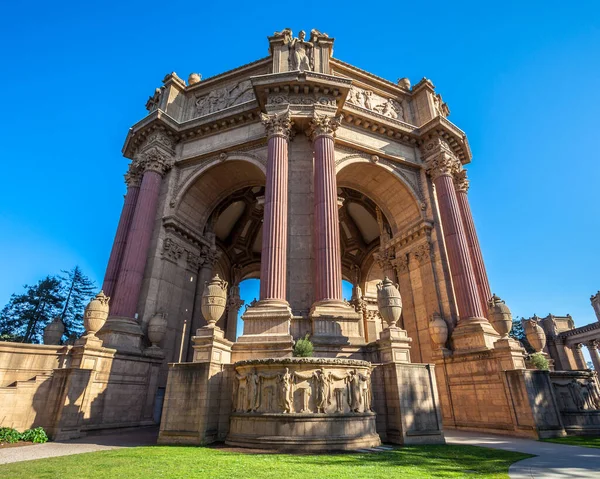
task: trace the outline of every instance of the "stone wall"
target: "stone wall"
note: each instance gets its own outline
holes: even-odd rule
[[[3,354],[11,358],[12,364],[21,360],[20,368],[15,367],[15,371],[21,378],[0,387],[0,425],[13,427],[19,430],[42,426],[47,430],[53,439],[64,439],[78,437],[91,430],[154,424],[153,411],[157,387],[158,372],[162,358],[139,354],[120,354],[109,348],[89,348],[84,346],[56,347],[1,343]],[[56,353],[50,355],[53,347]]]
[[[600,434],[600,392],[596,372],[589,371],[553,371],[548,374],[554,389],[560,415],[566,431],[570,434]]]

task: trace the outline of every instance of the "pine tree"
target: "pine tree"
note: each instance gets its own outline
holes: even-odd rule
[[[530,354],[535,352],[534,348],[532,347],[527,339],[524,328],[522,324],[521,319],[517,317],[513,320],[513,324],[511,332],[510,331],[509,336],[521,342],[526,351]]]
[[[61,283],[58,277],[52,276],[47,276],[33,286],[25,285],[26,293],[18,295],[14,293],[7,304],[0,313],[0,336],[5,340],[29,343],[37,343],[41,342],[44,327],[54,318],[59,315],[65,298],[61,293]]]
[[[96,288],[95,283],[83,274],[79,266],[75,266],[71,271],[61,271],[65,275],[61,278],[62,284],[62,291],[65,298],[62,312],[60,316],[65,328],[64,335],[68,338],[78,337],[84,332],[83,317],[84,309],[91,298],[94,296]]]

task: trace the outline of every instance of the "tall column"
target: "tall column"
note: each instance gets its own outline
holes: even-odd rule
[[[151,238],[155,223],[162,177],[169,169],[171,165],[171,159],[158,150],[154,149],[143,154],[142,164],[143,174],[139,195],[123,255],[121,271],[117,282],[111,307],[111,315],[120,317],[133,318],[136,312]]]
[[[600,341],[597,340],[587,341],[586,345],[588,349],[595,370],[600,376],[600,354],[598,350],[600,345]]]
[[[587,369],[587,365],[584,358],[582,350],[582,343],[576,343],[571,346],[576,366],[578,370],[582,370]]]
[[[491,292],[487,275],[470,207],[467,195],[469,184],[466,174],[466,170],[460,169],[454,176],[456,193],[463,224],[467,240],[468,247],[476,281],[481,304],[485,313],[487,313],[487,304],[491,297]]]
[[[125,177],[127,188],[127,192],[125,196],[124,203],[115,236],[107,267],[105,275],[102,289],[108,297],[112,297],[114,293],[114,289],[117,282],[120,268],[128,234],[135,209],[140,188],[141,176],[136,163],[132,163]]]
[[[315,274],[314,278],[315,288],[315,299],[310,312],[312,324],[312,341],[322,347],[324,352],[337,351],[337,346],[345,344],[364,344],[365,341],[361,315],[343,300],[342,289],[341,247],[340,242],[337,188],[335,165],[334,138],[335,133],[342,119],[320,114],[315,112],[311,121],[308,134],[313,142],[314,154],[314,220]]]
[[[287,226],[288,201],[287,197],[288,183],[288,142],[290,138],[292,123],[289,111],[279,115],[263,115],[262,120],[267,131],[268,145],[265,197],[262,244],[261,257],[260,300],[273,300],[287,304],[286,298]]]
[[[460,163],[455,156],[442,147],[441,150],[426,159],[425,166],[434,183],[439,207],[442,226],[459,316],[459,320],[456,328],[453,333],[454,344],[456,349],[467,349],[492,348],[499,336],[485,318],[484,308],[482,304],[477,286],[476,278],[470,256],[467,237],[461,215],[458,200],[454,186],[453,173],[459,169]]]
[[[260,287],[260,300],[247,308],[242,317],[244,324],[243,334],[233,346],[235,361],[248,358],[291,356],[294,338],[290,334],[292,311],[286,299],[287,252],[288,176],[288,147],[293,125],[289,111],[280,113],[271,115],[262,114],[262,121],[267,133],[268,145],[264,213],[262,239]]]
[[[326,301],[342,302],[342,281],[337,194],[334,147],[334,136],[341,119],[318,114],[313,117],[311,124],[311,135],[314,145],[315,160],[314,175],[315,266],[315,298],[317,302]]]

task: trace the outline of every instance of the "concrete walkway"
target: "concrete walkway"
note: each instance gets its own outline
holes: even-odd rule
[[[581,478],[600,478],[600,449],[557,444],[513,437],[462,431],[446,430],[445,434],[448,444],[472,445],[532,454],[538,456],[513,463],[509,470],[509,476],[513,479],[530,479]]]
[[[158,427],[148,427],[138,429],[109,434],[99,435],[90,435],[86,437],[69,441],[54,442],[50,442],[43,444],[15,447],[11,447],[0,449],[0,465],[9,463],[76,454],[123,448],[126,447],[155,445],[158,434]]]

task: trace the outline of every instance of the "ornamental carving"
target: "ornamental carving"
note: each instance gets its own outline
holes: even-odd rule
[[[268,115],[261,112],[261,120],[266,130],[268,139],[274,136],[280,136],[286,139],[290,140],[291,131],[293,124],[289,110],[278,114]]]
[[[283,38],[285,44],[289,50],[288,65],[289,71],[314,71],[315,67],[314,51],[314,47],[320,38],[328,38],[328,35],[322,33],[315,29],[311,30],[311,34],[310,41],[306,41],[306,33],[302,29],[299,33],[297,38],[294,38],[291,29],[287,28],[279,32],[275,32],[273,36],[276,38]]]
[[[412,252],[415,259],[421,264],[431,259],[431,248],[429,243],[422,243],[415,248]]]
[[[385,98],[377,94],[370,90],[366,90],[355,86],[352,86],[348,95],[347,102],[355,106],[366,109],[389,118],[395,119],[396,120],[407,121],[405,109],[399,101],[391,98]]]
[[[467,177],[467,171],[461,167],[459,170],[455,172],[454,177],[455,188],[457,192],[462,192],[467,193],[469,188],[469,181]]]
[[[149,171],[153,171],[163,176],[171,169],[174,163],[173,157],[156,148],[151,149],[146,151],[140,155],[140,166],[144,172]]]
[[[139,187],[141,183],[142,177],[142,172],[140,171],[138,162],[132,162],[129,167],[128,171],[124,176],[127,187]]]
[[[145,106],[148,111],[152,112],[158,109],[164,92],[165,87],[163,85],[162,87],[156,88],[154,94],[148,98],[148,100]]]
[[[244,80],[232,86],[225,87],[210,91],[209,93],[197,97],[194,103],[195,109],[195,116],[202,116],[217,112],[238,104],[244,103],[255,99],[253,88],[250,80]]]
[[[392,263],[396,270],[398,276],[403,273],[408,272],[409,268],[409,260],[408,255],[404,254],[403,255],[397,256],[392,262]]]
[[[557,394],[557,398],[560,411],[593,411],[600,410],[600,393],[594,377],[580,378],[572,378],[567,382],[556,380],[555,373],[551,373],[551,377],[553,381],[553,385]]]
[[[459,160],[451,154],[443,153],[431,156],[426,160],[424,165],[428,174],[431,176],[434,181],[441,176],[452,176],[461,167]]]
[[[267,105],[282,105],[286,104],[293,105],[318,105],[323,106],[336,107],[336,98],[330,95],[312,95],[308,94],[302,95],[278,95],[270,96],[267,101]]]
[[[445,117],[449,116],[450,112],[449,108],[445,102],[443,102],[442,97],[440,94],[435,94],[433,98],[434,105],[434,109],[437,116],[438,115]]]
[[[321,136],[328,136],[333,137],[335,136],[335,132],[341,124],[341,116],[335,117],[314,112],[312,120],[311,118],[308,134],[312,141]]]
[[[240,374],[239,368],[237,368],[232,401],[234,412],[256,414],[265,413],[304,414],[365,413],[372,412],[371,367],[365,367],[346,370],[335,368],[329,365],[308,369],[297,370],[295,363],[276,371],[259,367],[255,367]]]
[[[185,249],[171,238],[166,238],[163,242],[162,256],[168,259],[177,263],[183,254]]]

